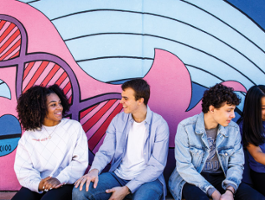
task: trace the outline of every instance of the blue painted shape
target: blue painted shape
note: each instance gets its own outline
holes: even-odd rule
[[[265,23],[264,18],[265,14],[264,13],[265,7],[264,0],[257,0],[253,1],[245,0],[226,0],[235,6],[246,14],[262,27],[265,31]]]
[[[1,117],[0,118],[0,136],[6,135],[17,134],[21,134],[21,129],[20,124],[17,119],[17,118],[12,115],[7,115],[9,114],[5,115]]]
[[[124,79],[126,80],[121,80],[109,82],[110,84],[114,84],[119,85],[124,83],[124,82],[132,80],[133,79]],[[143,77],[138,77],[141,78]],[[136,76],[135,78],[137,78]]]
[[[11,99],[11,94],[10,90],[8,86],[5,82],[0,79],[0,97],[2,97],[6,98]]]
[[[20,2],[27,3],[32,3],[37,1],[39,0],[20,0]]]
[[[235,118],[232,119],[232,121],[237,122],[238,120],[241,116],[238,112],[235,112]]]
[[[20,138],[19,136],[19,138],[15,138],[5,139],[0,140],[0,157],[3,156],[7,155],[11,153],[16,149],[18,142]]]
[[[197,105],[202,98],[205,90],[209,88],[207,88],[205,87],[198,84],[199,83],[192,82],[192,95],[189,107],[188,107],[187,111],[191,110],[191,109]]]
[[[17,146],[19,140],[21,136],[21,128],[20,124],[17,119],[17,118],[12,115],[8,115],[8,114],[1,117],[0,118],[0,157],[3,156],[10,154],[13,150],[14,151]]]

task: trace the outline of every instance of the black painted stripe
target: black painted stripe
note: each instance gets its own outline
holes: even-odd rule
[[[10,134],[8,135],[0,135],[0,140],[3,139],[8,139],[21,137],[21,134]]]

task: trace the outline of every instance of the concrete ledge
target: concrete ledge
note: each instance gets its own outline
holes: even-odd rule
[[[16,193],[17,192],[2,191],[0,191],[0,200],[11,200],[12,198]],[[167,197],[166,200],[175,200],[171,197]],[[185,200],[184,198],[183,200]]]
[[[8,200],[12,199],[12,198],[16,193],[16,192],[2,191],[0,193],[0,200]]]
[[[2,191],[0,191],[0,200],[11,200],[12,198],[16,193],[16,192]],[[175,200],[171,197],[167,197],[166,200]]]

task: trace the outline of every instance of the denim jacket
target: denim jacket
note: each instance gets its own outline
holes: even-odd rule
[[[143,184],[147,182],[151,182],[157,179],[160,181],[163,186],[163,196],[161,199],[165,200],[166,192],[166,186],[163,174],[164,169],[166,165],[168,152],[169,134],[169,128],[167,122],[159,115],[151,111],[147,105],[147,115],[145,121],[145,125],[148,132],[148,136],[145,143],[143,151],[147,166],[143,172],[133,179],[126,184],[126,185],[131,191],[133,193]],[[127,143],[128,135],[131,125],[134,121],[131,114],[127,114],[123,112],[116,115],[111,122],[107,130],[105,139],[99,150],[95,155],[94,160],[92,164],[91,169],[98,169],[100,174],[105,167],[111,161],[111,166],[110,171],[114,171],[119,166],[121,162],[123,157],[125,156]]]
[[[187,182],[196,186],[206,193],[209,188],[213,186],[200,174],[202,171],[208,157],[210,150],[204,124],[204,112],[184,120],[178,125],[177,132],[175,139],[175,149],[176,167],[170,177],[169,182],[169,188],[175,200],[181,200],[182,196],[182,189],[185,183]],[[222,187],[226,190],[227,185],[233,186],[236,190],[241,182],[244,162],[244,156],[241,144],[241,137],[238,125],[235,122],[231,121],[228,126],[224,127],[219,124],[216,140],[216,152],[222,169],[226,178],[222,183]]]

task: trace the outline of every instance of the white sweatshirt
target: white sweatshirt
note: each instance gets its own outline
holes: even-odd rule
[[[14,169],[16,173],[19,183],[32,191],[38,192],[38,186],[41,180],[49,176],[57,178],[61,183],[72,184],[83,175],[88,165],[88,149],[87,138],[83,129],[80,123],[74,120],[64,118],[57,126],[50,127],[44,126],[39,130],[29,131],[25,131],[18,144],[15,160]]]

